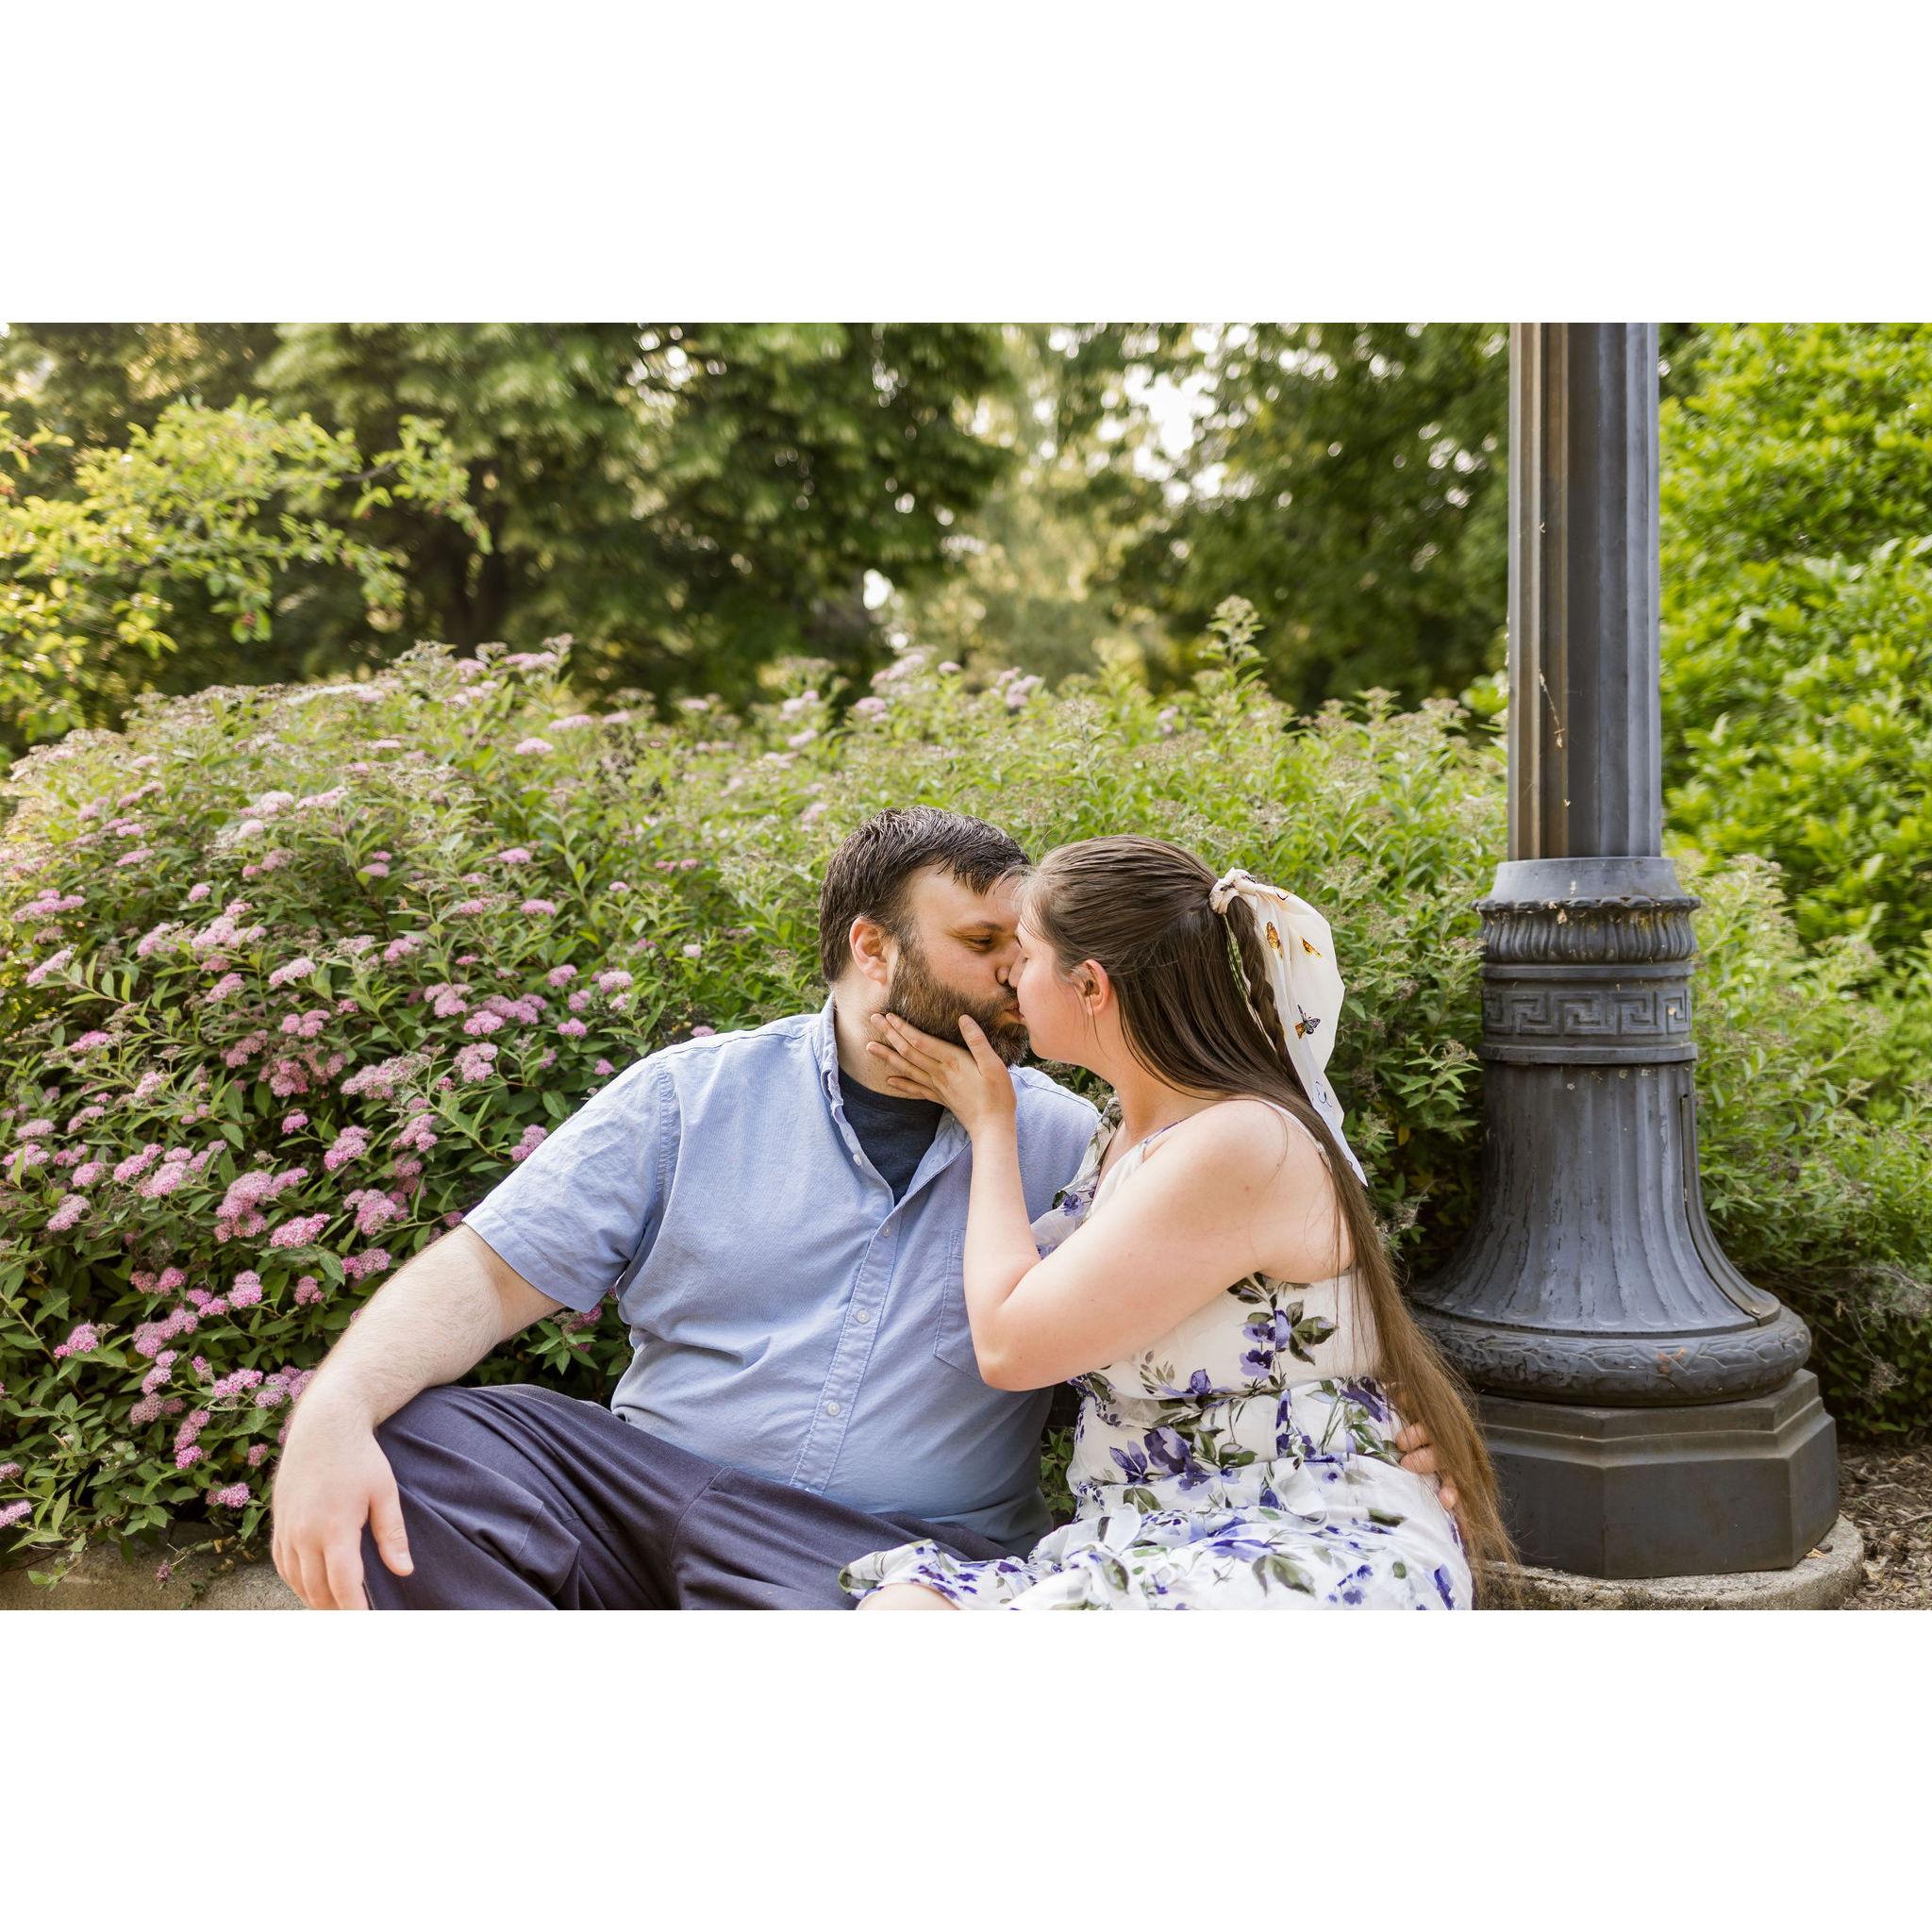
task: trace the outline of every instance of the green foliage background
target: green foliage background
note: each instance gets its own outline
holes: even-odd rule
[[[1352,1012],[1331,1068],[1392,1247],[1413,1275],[1438,1265],[1471,1220],[1479,1134],[1476,899],[1503,849],[1502,744],[1448,699],[1400,711],[1384,693],[1300,722],[1272,695],[1238,622],[1204,645],[1187,686],[1160,695],[1122,668],[1067,679],[1059,691],[975,690],[911,652],[880,674],[865,712],[848,708],[824,659],[779,665],[772,695],[741,717],[704,703],[582,718],[553,654],[461,661],[425,645],[367,682],[144,700],[125,734],[76,732],[9,774],[19,807],[0,851],[0,912],[14,939],[0,977],[6,1165],[0,1168],[0,1372],[17,1474],[0,1496],[32,1505],[9,1536],[15,1556],[56,1560],[80,1538],[208,1521],[210,1534],[256,1536],[284,1412],[249,1393],[209,1397],[216,1376],[312,1367],[373,1286],[343,1267],[377,1241],[397,1264],[494,1184],[527,1129],[553,1125],[632,1058],[704,1026],[743,1026],[814,1005],[814,903],[824,857],[848,829],[887,802],[932,801],[997,818],[1032,848],[1131,825],[1294,882],[1328,913],[1347,951]],[[1863,1066],[1897,1068],[1900,1008],[1862,995],[1877,959],[1857,938],[1804,946],[1762,861],[1712,862],[1680,848],[1686,879],[1705,896],[1698,1076],[1710,1213],[1738,1264],[1793,1301],[1816,1325],[1818,1365],[1842,1424],[1871,1433],[1922,1424],[1932,1387],[1932,1094],[1922,1078],[1895,1080],[1886,1114],[1869,1108]],[[131,1419],[152,1363],[133,1341],[179,1300],[134,1279],[170,1266],[225,1297],[242,1269],[259,1272],[262,1300],[207,1319],[169,1384],[209,1411],[192,1470],[175,1466],[175,1418]],[[540,1376],[588,1395],[606,1391],[628,1347],[619,1324],[543,1323],[482,1365],[483,1380]],[[48,1233],[69,1186],[64,1149],[108,1165],[168,1146],[209,1148],[207,1166],[158,1199],[101,1175],[71,1230]],[[323,1226],[292,1248],[218,1237],[215,1206],[240,1174],[300,1169],[273,1219],[321,1214]],[[552,1002],[541,1022],[497,1031],[485,1075],[460,1077],[466,1021],[436,1016],[424,991],[455,983]],[[365,1239],[345,1198],[352,1185],[378,1185],[416,1101],[439,1135],[402,1216]],[[291,1099],[270,1088],[288,1020],[312,1011],[327,1023],[313,1050],[343,1060]],[[576,988],[617,967],[633,984],[584,1002],[582,1037],[564,1035],[557,969],[575,966]],[[237,988],[222,996],[193,929],[242,897],[243,931],[218,948]],[[389,1096],[342,1092],[355,1070],[405,1060]],[[369,1152],[338,1174],[321,1158],[352,1126],[369,1135]],[[241,1509],[208,1500],[213,1486],[252,1485]],[[54,1354],[86,1322],[94,1346]]]

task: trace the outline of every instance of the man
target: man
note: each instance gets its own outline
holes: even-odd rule
[[[1026,1205],[1038,1216],[1077,1169],[1096,1124],[1091,1106],[1018,1061],[1026,1044],[1008,982],[1016,951],[1013,884],[1025,855],[992,825],[925,807],[879,813],[834,853],[820,897],[821,964],[831,993],[822,1011],[664,1049],[631,1066],[572,1117],[454,1229],[396,1274],[331,1352],[295,1408],[274,1491],[275,1562],[309,1607],[847,1607],[837,1572],[863,1553],[925,1535],[974,1559],[1026,1549],[1049,1527],[1037,1460],[1051,1392],[997,1391],[979,1378],[963,1297],[962,1252],[971,1166],[967,1135],[940,1107],[886,1093],[864,1050],[870,1015],[890,1008],[929,1034],[958,1041],[958,1014],[972,1012],[1012,1069]],[[588,1310],[613,1291],[637,1350],[608,1407],[535,1386],[447,1387],[514,1332],[561,1308]]]

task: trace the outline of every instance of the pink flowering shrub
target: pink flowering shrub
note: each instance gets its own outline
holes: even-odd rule
[[[635,713],[588,720],[558,676],[568,640],[553,650],[462,659],[427,646],[364,684],[219,691],[144,704],[125,733],[77,732],[25,758],[1,779],[0,990],[0,1560],[63,1558],[88,1533],[131,1537],[186,1521],[258,1544],[288,1402],[365,1298],[625,1064],[703,1024],[738,1024],[813,1002],[808,951],[780,954],[720,878],[722,851],[661,804],[699,759],[719,768],[742,756],[743,724],[712,717],[705,753],[696,729]],[[589,1394],[605,1391],[625,1344],[616,1324],[541,1324],[486,1367],[487,1377],[541,1377]],[[702,969],[680,950],[703,937]],[[588,989],[568,1013],[562,988]]]
[[[1158,693],[1113,674],[1046,691],[1010,672],[981,691],[908,651],[841,713],[829,665],[775,666],[771,699],[739,719],[702,697],[588,715],[563,678],[568,640],[538,653],[421,645],[368,681],[143,699],[123,733],[75,732],[0,777],[0,1554],[58,1568],[89,1535],[128,1539],[182,1524],[258,1549],[290,1403],[370,1293],[460,1217],[614,1074],[656,1047],[817,1007],[815,891],[827,853],[862,817],[891,803],[939,802],[1003,823],[1032,851],[1099,832],[1147,830],[1291,886],[1324,909],[1348,948],[1349,1014],[1331,1069],[1392,1242],[1425,1270],[1471,1219],[1479,1135],[1477,900],[1504,846],[1503,752],[1496,735],[1444,700],[1401,715],[1381,700],[1297,721],[1265,695],[1237,651],[1212,652],[1188,688]],[[1857,959],[1801,956],[1767,868],[1678,857],[1687,884],[1705,893],[1698,1061],[1707,1201],[1734,1260],[1828,1330],[1832,1311],[1803,1282],[1890,1281],[1924,1299],[1932,1274],[1932,1142],[1922,1104],[1893,1093],[1887,1112],[1820,1108],[1818,1073],[1876,1052],[1877,1009],[1855,1000]],[[1925,1309],[1879,1309],[1875,1287],[1815,1357],[1840,1414],[1924,1399]],[[538,1324],[479,1367],[479,1380],[534,1379],[601,1399],[629,1355],[621,1324],[573,1316]],[[1875,1345],[1901,1367],[1859,1391]]]

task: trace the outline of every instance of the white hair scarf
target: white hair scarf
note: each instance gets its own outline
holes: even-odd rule
[[[1342,1110],[1324,1073],[1334,1045],[1345,989],[1336,965],[1330,927],[1324,917],[1299,896],[1256,879],[1243,869],[1235,868],[1217,880],[1209,894],[1213,911],[1224,916],[1230,900],[1239,897],[1248,904],[1262,941],[1270,987],[1291,1059],[1307,1098],[1323,1118],[1358,1179],[1367,1179],[1342,1131]]]

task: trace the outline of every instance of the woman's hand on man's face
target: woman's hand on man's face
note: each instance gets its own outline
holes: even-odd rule
[[[1016,1109],[1011,1076],[976,1021],[962,1013],[959,1024],[965,1049],[933,1038],[891,1013],[871,1015],[868,1024],[872,1036],[865,1048],[883,1073],[888,1091],[937,1101],[953,1112],[971,1135],[1012,1121]]]

